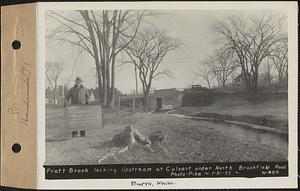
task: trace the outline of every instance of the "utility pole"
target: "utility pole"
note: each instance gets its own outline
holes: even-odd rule
[[[63,105],[64,103],[64,99],[65,95],[64,90],[64,85],[62,85],[62,101],[61,99],[62,103]]]
[[[137,74],[137,70],[136,63],[134,63],[135,70],[135,74],[136,88],[133,99],[133,112],[135,112],[135,98],[137,94],[138,96],[138,83]]]

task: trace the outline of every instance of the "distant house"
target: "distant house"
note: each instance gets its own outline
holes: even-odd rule
[[[233,87],[238,88],[244,88],[246,85],[243,73],[241,73],[235,78],[234,79]]]
[[[242,74],[240,74],[234,79],[234,83],[237,85],[243,85],[244,83],[244,78]]]
[[[92,88],[90,89],[88,89],[88,91],[90,95],[90,102],[94,102],[95,100],[94,89]]]
[[[272,76],[261,75],[261,73],[258,77],[258,85],[261,86],[265,87],[267,86],[271,86],[271,84],[275,84],[276,82],[275,78],[270,77]],[[234,86],[238,88],[244,88],[246,85],[243,74],[239,74],[234,80]]]

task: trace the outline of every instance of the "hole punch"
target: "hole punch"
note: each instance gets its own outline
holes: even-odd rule
[[[21,42],[17,40],[14,40],[12,43],[13,50],[14,49],[20,49],[21,45]]]
[[[14,153],[19,153],[21,150],[21,145],[17,143],[15,143],[14,145],[13,143],[12,150]]]

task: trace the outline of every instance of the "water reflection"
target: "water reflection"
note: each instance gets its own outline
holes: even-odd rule
[[[257,129],[247,125],[239,125],[221,122],[218,122],[208,121],[202,118],[196,117],[186,116],[178,114],[170,114],[172,115],[183,118],[187,118],[189,119],[205,121],[206,124],[207,122],[209,127],[219,131],[223,134],[227,136],[237,138],[246,141],[252,142],[252,141],[268,146],[283,150],[286,152],[288,151],[288,134],[278,132],[274,132],[262,129]]]
[[[250,126],[242,126],[224,123],[222,125],[219,123],[214,125],[213,124],[214,129],[221,131],[221,133],[230,136],[236,137],[242,139],[246,141],[254,141],[259,143],[265,145],[273,147],[287,151],[288,149],[288,135],[286,134],[274,132],[270,132],[270,131],[251,128]]]

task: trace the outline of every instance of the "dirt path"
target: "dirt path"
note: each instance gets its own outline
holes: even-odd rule
[[[267,146],[256,142],[224,135],[219,131],[212,127],[212,123],[181,118],[165,114],[136,114],[133,116],[124,117],[120,123],[124,125],[114,124],[107,124],[105,128],[92,132],[88,132],[87,137],[83,138],[78,138],[62,141],[50,141],[46,142],[46,156],[47,164],[96,164],[98,159],[106,153],[120,148],[110,145],[108,141],[118,132],[122,130],[129,119],[136,122],[135,128],[145,135],[149,135],[156,130],[161,130],[168,134],[166,143],[163,143],[159,146],[153,146],[153,152],[147,150],[140,146],[137,146],[128,151],[103,161],[103,163],[168,163],[191,162],[195,163],[214,162],[260,161],[287,161],[287,152],[283,149]]]

